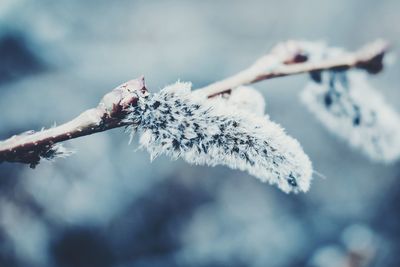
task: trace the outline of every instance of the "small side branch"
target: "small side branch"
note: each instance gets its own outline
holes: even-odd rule
[[[105,95],[97,107],[87,110],[65,124],[38,132],[28,132],[17,135],[0,142],[0,162],[19,162],[29,164],[32,168],[38,164],[41,158],[51,158],[52,153],[57,153],[55,144],[71,139],[104,131],[119,127],[128,126],[124,119],[128,113],[128,109],[137,102],[139,93],[142,97],[148,94],[143,77],[141,77],[123,84]],[[277,45],[269,54],[262,57],[248,68],[230,77],[194,91],[193,94],[198,94],[210,98],[229,92],[236,87],[278,77],[286,76],[317,71],[334,69],[343,70],[354,68],[364,69],[370,73],[377,73],[383,69],[382,59],[389,45],[383,41],[377,41],[357,51],[338,58],[316,62],[309,62],[308,57],[301,48],[301,44],[293,41]]]
[[[210,98],[226,93],[235,88],[241,85],[246,85],[256,83],[265,80],[280,77],[325,70],[344,70],[352,68],[356,68],[363,69],[372,74],[379,73],[383,68],[383,60],[384,54],[388,51],[389,47],[388,43],[382,40],[378,40],[366,46],[355,52],[333,59],[329,59],[317,62],[309,62],[307,56],[302,49],[301,44],[293,41],[277,45],[271,52],[257,60],[256,62],[246,69],[232,76],[199,89],[193,93],[198,94],[205,95]]]

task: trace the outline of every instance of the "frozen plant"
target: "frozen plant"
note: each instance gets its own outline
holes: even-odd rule
[[[372,75],[381,71],[383,66],[383,57],[388,48],[387,43],[380,41],[373,43],[358,51],[351,53],[316,42],[291,41],[279,44],[249,67],[232,76],[192,91],[189,83],[178,83],[168,86],[157,93],[149,93],[145,85],[143,77],[124,83],[104,96],[97,107],[87,110],[72,120],[56,127],[28,134],[17,135],[0,143],[0,161],[28,163],[33,168],[41,158],[49,159],[65,155],[65,151],[59,147],[58,143],[71,139],[119,127],[127,127],[133,133],[140,132],[140,145],[149,151],[153,159],[162,153],[175,159],[181,158],[193,164],[222,165],[245,171],[265,182],[276,185],[285,192],[304,192],[308,190],[313,172],[311,162],[298,142],[293,138],[287,135],[279,125],[271,121],[264,113],[265,104],[262,96],[252,88],[243,86],[269,79],[308,72],[313,79],[303,93],[303,98],[307,105],[327,127],[349,141],[353,146],[361,149],[372,158],[384,161],[391,161],[399,157],[399,117],[365,81],[356,71],[365,71]]]
[[[276,185],[285,192],[304,192],[309,189],[312,172],[311,162],[295,139],[287,135],[281,127],[264,116],[256,114],[252,111],[245,108],[239,108],[234,104],[222,105],[224,101],[206,101],[201,98],[193,97],[191,93],[191,83],[178,83],[163,88],[159,93],[139,99],[138,103],[129,114],[128,119],[135,123],[141,133],[140,144],[147,149],[153,159],[161,154],[166,154],[174,159],[181,158],[192,164],[224,165],[234,169],[240,169],[258,177],[261,181]]]

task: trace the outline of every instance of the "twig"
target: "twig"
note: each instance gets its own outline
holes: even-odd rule
[[[144,81],[144,76],[137,79],[129,81],[116,88],[104,96],[96,108],[90,109],[85,111],[70,121],[59,126],[37,132],[28,132],[14,136],[0,143],[0,163],[4,161],[27,163],[33,168],[39,163],[40,159],[50,152],[54,144],[68,140],[108,130],[119,127],[126,126],[126,124],[123,120],[127,114],[127,109],[130,105],[134,105],[138,98],[138,94],[146,95],[147,91]]]
[[[27,163],[33,168],[39,163],[40,159],[51,153],[56,143],[128,125],[123,120],[128,112],[127,108],[136,103],[139,95],[143,96],[148,94],[143,77],[123,84],[105,95],[97,107],[84,112],[72,120],[59,126],[37,132],[28,132],[16,135],[0,143],[0,163],[5,161]],[[241,85],[254,83],[264,80],[279,77],[322,70],[335,69],[362,68],[371,73],[378,73],[382,68],[382,59],[388,48],[387,43],[380,41],[371,44],[358,51],[336,59],[317,62],[307,62],[307,57],[296,42],[290,42],[279,45],[268,54],[262,57],[249,67],[235,75],[194,91],[193,94],[198,94],[209,98],[226,93]]]
[[[292,75],[305,73],[324,70],[345,70],[351,68],[356,68],[363,69],[374,75],[383,69],[383,55],[388,51],[389,47],[388,43],[382,40],[378,40],[355,52],[339,57],[318,62],[307,62],[307,55],[303,54],[300,43],[290,42],[278,45],[268,54],[259,59],[252,65],[248,68],[232,76],[199,89],[194,94],[206,95],[210,98],[226,93],[229,93],[231,89],[235,88],[241,85],[252,84],[263,80]],[[287,52],[282,54],[282,50]],[[289,47],[291,48],[285,48],[281,46]]]

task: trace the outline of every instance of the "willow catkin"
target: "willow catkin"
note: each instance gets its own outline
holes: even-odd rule
[[[381,162],[391,162],[400,158],[400,116],[386,102],[381,93],[372,87],[368,82],[365,74],[360,71],[352,70],[353,71],[340,72],[326,71],[320,74],[309,82],[301,94],[301,99],[304,104],[326,128],[339,137],[347,142],[354,148],[359,150],[373,160]]]
[[[132,112],[126,120],[138,122],[138,129],[141,134],[140,139],[141,146],[147,150],[153,159],[159,155],[164,154],[174,159],[181,158],[192,164],[209,165],[209,166],[224,165],[234,169],[245,171],[265,182],[276,185],[285,192],[304,192],[308,190],[312,176],[312,164],[299,143],[293,138],[287,135],[279,125],[269,120],[268,117],[249,112],[244,109],[239,109],[234,106],[192,97],[191,92],[191,84],[179,82],[164,88],[160,92],[139,100],[136,107],[132,108]]]

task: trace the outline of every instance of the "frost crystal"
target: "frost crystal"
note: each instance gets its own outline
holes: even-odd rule
[[[48,160],[53,160],[59,158],[65,158],[69,156],[74,153],[73,151],[66,148],[61,144],[58,143],[58,144],[51,145],[49,149],[42,151],[44,152],[40,154],[41,157]]]
[[[191,164],[224,165],[234,169],[240,169],[258,177],[261,181],[276,185],[285,192],[304,192],[308,190],[312,176],[312,167],[309,158],[303,151],[298,141],[287,135],[281,127],[267,118],[236,107],[232,105],[227,105],[220,101],[209,101],[194,97],[191,93],[191,84],[179,82],[163,89],[158,93],[139,100],[137,106],[133,108],[127,120],[140,121],[138,129],[141,133],[140,142],[141,146],[147,149],[153,159],[162,153],[175,159],[182,158]]]
[[[385,162],[390,162],[400,158],[400,116],[386,103],[381,94],[369,85],[364,74],[359,71],[335,72],[314,73],[314,81],[310,81],[302,93],[301,98],[306,107],[313,113],[322,124],[332,132],[343,139],[348,141],[352,147],[359,149],[373,160]]]

